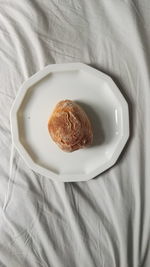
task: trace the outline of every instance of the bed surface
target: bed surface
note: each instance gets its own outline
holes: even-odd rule
[[[118,267],[150,267],[150,253],[149,249],[150,229],[150,162],[150,73],[150,5],[149,1],[109,0],[82,0],[55,0],[9,1],[0,1],[0,266],[5,267]],[[24,81],[48,64],[69,62],[82,62],[90,65],[104,72],[112,77],[125,97],[129,105],[130,119],[130,138],[116,165],[96,178],[87,182],[67,183],[56,183],[31,171],[26,165],[12,144],[9,117],[9,112],[19,88]]]

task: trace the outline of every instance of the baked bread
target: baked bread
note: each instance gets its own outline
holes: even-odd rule
[[[70,152],[83,148],[92,144],[93,138],[93,134],[91,124],[88,118],[88,117],[82,108],[77,104],[73,101],[69,100],[63,100],[58,103],[55,108],[48,122],[48,128],[50,135],[55,143],[64,151]]]

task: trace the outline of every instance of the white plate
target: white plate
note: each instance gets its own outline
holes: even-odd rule
[[[118,158],[129,136],[129,129],[128,106],[126,101],[115,84],[109,76],[87,65],[80,63],[69,63],[67,64],[59,64],[49,65],[34,75],[25,82],[20,89],[10,113],[12,134],[14,143],[19,152],[30,168],[38,173],[56,181],[86,181],[98,175],[113,165]],[[56,144],[51,139],[48,132],[47,123],[50,115],[57,102],[65,99],[69,99],[77,101],[84,109],[88,115],[92,123],[94,132],[94,142],[92,146],[88,148],[79,150],[71,153],[64,152],[58,148]]]

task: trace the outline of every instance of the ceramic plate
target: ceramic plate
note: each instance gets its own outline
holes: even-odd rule
[[[66,64],[56,64],[47,66],[27,80],[21,87],[16,98],[10,114],[11,126],[13,141],[20,154],[32,170],[53,180],[66,182],[77,181],[86,181],[100,174],[112,166],[117,160],[129,136],[129,129],[128,106],[126,101],[116,85],[110,77],[103,73],[87,65],[80,63],[68,63]],[[54,143],[50,137],[47,126],[48,120],[57,102],[66,99],[70,99],[75,101],[83,107],[90,119],[92,124],[94,135],[93,145],[91,147],[79,150],[71,153],[64,152]]]

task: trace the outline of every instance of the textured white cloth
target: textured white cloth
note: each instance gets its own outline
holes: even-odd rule
[[[150,230],[150,101],[150,2],[145,0],[27,0],[0,0],[0,267],[124,267],[150,267],[150,252],[149,248]],[[95,179],[87,182],[73,183],[56,183],[38,175],[29,169],[11,144],[11,137],[9,119],[9,114],[11,106],[18,90],[23,81],[45,66],[52,63],[80,62],[89,64],[109,74],[117,84],[129,103],[130,111],[130,139],[122,155],[116,165]]]

